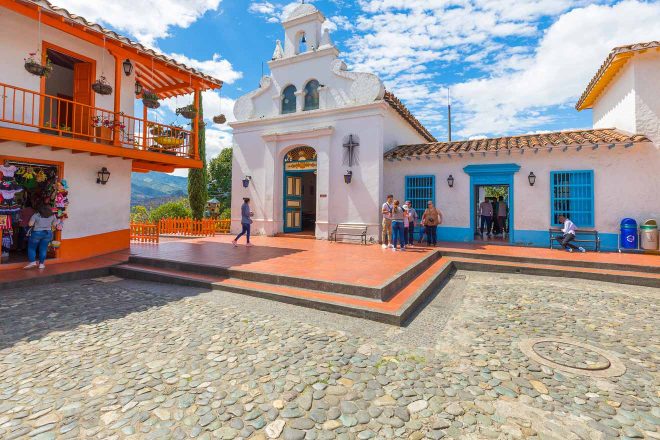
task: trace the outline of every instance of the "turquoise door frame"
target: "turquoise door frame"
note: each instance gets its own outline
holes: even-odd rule
[[[475,222],[475,216],[473,212],[475,204],[475,187],[483,185],[508,185],[509,189],[509,242],[515,242],[514,205],[514,181],[513,176],[520,170],[520,166],[516,164],[485,164],[483,165],[469,165],[463,168],[464,172],[470,176],[470,202],[469,206],[470,214],[470,229],[473,235],[476,227]]]
[[[283,231],[286,233],[302,232],[302,194],[299,196],[288,196],[287,191],[287,177],[291,176],[298,177],[305,173],[312,173],[316,172],[316,169],[310,169],[306,170],[292,170],[284,171],[283,188]],[[295,210],[299,211],[300,227],[287,227],[287,212]],[[299,208],[291,208],[287,206],[287,200],[299,201]]]

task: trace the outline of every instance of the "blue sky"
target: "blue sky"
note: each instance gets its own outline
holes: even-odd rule
[[[446,89],[452,89],[453,140],[480,137],[591,127],[591,111],[576,112],[575,102],[611,49],[615,46],[660,39],[660,2],[558,0],[317,0],[312,3],[324,13],[333,39],[351,70],[376,72],[385,83],[440,140],[446,139]],[[281,18],[298,2],[235,0],[119,0],[99,8],[98,3],[85,0],[52,0],[56,4],[112,28],[183,62],[225,80],[222,97],[212,93],[205,95],[205,113],[209,118],[221,111],[232,121],[233,100],[258,86],[262,64],[271,58],[276,39],[282,39]],[[209,155],[217,154],[221,147],[231,146],[231,130],[226,124],[222,126],[209,125]],[[168,123],[177,120],[171,110],[190,102],[190,98],[182,97],[163,106],[159,117]]]

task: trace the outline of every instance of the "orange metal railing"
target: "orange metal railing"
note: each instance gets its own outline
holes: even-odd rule
[[[216,225],[216,232],[220,234],[228,234],[230,231],[231,224],[231,220],[229,219],[224,219],[222,220],[216,220],[217,224]]]
[[[148,224],[130,223],[130,240],[141,243],[159,243],[159,232],[158,225],[154,224]]]
[[[61,98],[2,83],[0,83],[0,123],[30,128],[37,132],[89,141],[102,144],[166,154],[187,158],[195,158],[193,132],[176,126],[162,124],[145,120]]]

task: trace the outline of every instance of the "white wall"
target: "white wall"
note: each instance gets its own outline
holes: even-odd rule
[[[633,63],[626,63],[622,69],[617,74],[595,102],[593,106],[593,111],[592,115],[594,128],[618,128],[633,133],[637,133],[637,129],[635,117],[635,75]]]
[[[5,155],[26,158],[36,158],[64,163],[64,176],[69,186],[69,197],[68,218],[64,223],[62,239],[70,239],[128,229],[129,225],[132,161],[85,154],[72,154],[69,150],[52,151],[47,147],[34,147],[28,148],[17,142],[0,143],[0,156]],[[110,179],[106,185],[96,184],[97,172],[103,167],[107,167],[111,174]]]
[[[644,134],[652,140],[656,146],[660,148],[660,52],[655,51],[638,55],[633,58],[635,77],[635,89],[636,93],[635,112],[636,124],[637,132]]]
[[[24,60],[31,53],[42,49],[42,44],[38,40],[38,22],[6,9],[0,8],[0,67],[0,82],[38,92],[40,91],[40,78],[29,73],[23,68]],[[114,59],[110,53],[106,51],[104,64],[102,60],[102,48],[94,45],[42,24],[41,39],[45,41],[67,49],[83,56],[96,60],[96,79],[103,71],[109,84],[114,85]],[[130,77],[126,77],[122,72],[122,88],[121,111],[130,116],[133,116],[135,71]],[[114,94],[104,96],[93,93],[96,107],[112,111],[114,106]]]
[[[595,212],[595,229],[602,233],[617,234],[620,220],[625,217],[632,217],[640,221],[650,218],[660,219],[660,180],[657,173],[660,168],[660,156],[653,144],[636,144],[628,149],[620,147],[610,150],[602,147],[595,151],[586,148],[580,151],[540,151],[536,154],[528,151],[524,154],[515,153],[510,156],[506,154],[458,158],[454,156],[450,159],[425,158],[390,162],[385,160],[384,190],[402,199],[405,195],[405,176],[431,174],[436,176],[436,203],[443,213],[445,227],[466,228],[470,226],[470,177],[462,169],[468,164],[493,164],[514,163],[522,167],[514,176],[515,229],[523,231],[544,231],[550,226],[550,171],[575,170],[594,170]],[[528,176],[531,171],[538,177],[533,187],[528,184]],[[446,179],[451,173],[455,179],[454,188],[449,188]]]

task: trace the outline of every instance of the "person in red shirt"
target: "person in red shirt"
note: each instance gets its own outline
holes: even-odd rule
[[[27,231],[30,229],[29,222],[32,217],[36,212],[32,207],[31,199],[27,199],[24,207],[20,210],[19,215],[19,235],[18,246],[19,250],[24,251],[27,247]]]

